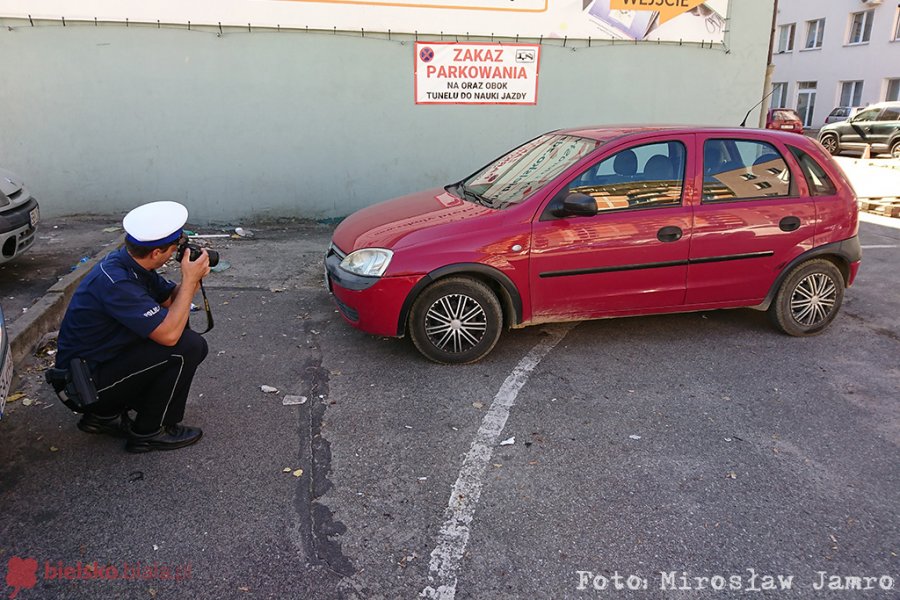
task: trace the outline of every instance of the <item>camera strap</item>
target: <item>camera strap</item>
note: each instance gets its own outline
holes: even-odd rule
[[[201,335],[207,333],[213,328],[214,324],[212,313],[210,307],[204,285],[202,279],[200,281],[200,287],[203,299],[204,309],[206,314],[207,320],[207,327],[205,331],[201,332],[200,331]]]

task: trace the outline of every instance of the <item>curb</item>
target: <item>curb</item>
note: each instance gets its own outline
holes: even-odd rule
[[[74,271],[62,277],[59,281],[49,288],[42,298],[29,308],[28,312],[18,318],[10,324],[7,331],[14,365],[18,366],[24,359],[32,353],[44,335],[58,329],[70,300],[80,282],[101,259],[112,250],[121,247],[124,243],[124,234],[118,240],[85,263],[79,264]]]

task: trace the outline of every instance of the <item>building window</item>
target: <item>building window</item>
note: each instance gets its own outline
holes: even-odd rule
[[[900,79],[888,79],[887,82],[887,87],[885,101],[900,101]]]
[[[784,25],[780,27],[778,48],[777,52],[779,53],[792,52],[794,47],[795,27],[794,23],[788,25]]]
[[[870,40],[874,13],[873,9],[868,11],[859,12],[851,14],[851,23],[848,43],[853,44],[868,43]]]
[[[898,7],[893,37],[893,41],[900,41],[900,7]]]
[[[807,21],[807,35],[805,49],[814,49],[821,48],[824,34],[825,19],[817,19],[819,20]]]
[[[785,108],[787,105],[787,82],[779,82],[777,83],[773,83],[773,92],[771,98],[770,108]]]
[[[861,105],[861,97],[863,86],[863,81],[846,81],[841,83],[841,92],[839,106],[855,107]]]

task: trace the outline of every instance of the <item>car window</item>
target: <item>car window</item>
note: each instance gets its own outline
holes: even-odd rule
[[[798,115],[794,111],[788,110],[778,110],[773,113],[773,119],[781,121],[795,121],[800,120]]]
[[[788,146],[791,152],[797,160],[809,187],[811,195],[818,196],[833,195],[837,193],[836,187],[823,167],[813,158],[805,152],[793,146]]]
[[[601,141],[569,135],[547,134],[533,140],[508,153],[460,183],[459,196],[467,200],[494,208],[501,209],[520,202],[601,145]]]
[[[704,144],[703,169],[703,202],[728,201],[751,199],[756,198],[789,196],[791,188],[791,176],[789,168],[778,150],[769,143],[757,141],[728,139],[709,139]]]
[[[578,193],[590,195],[595,199],[599,212],[621,209],[679,205],[681,203],[685,163],[685,147],[681,142],[669,141],[638,146],[621,151],[591,166],[572,180],[562,194]]]
[[[878,120],[885,121],[891,121],[900,120],[900,108],[885,108]]]
[[[877,109],[870,109],[861,111],[854,116],[854,121],[871,121],[876,119],[881,109],[875,108]]]

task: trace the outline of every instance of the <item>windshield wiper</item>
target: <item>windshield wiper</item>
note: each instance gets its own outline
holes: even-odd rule
[[[457,190],[461,191],[463,196],[468,198],[477,204],[488,207],[492,207],[492,202],[485,197],[465,187],[464,183],[460,182],[457,186]]]

